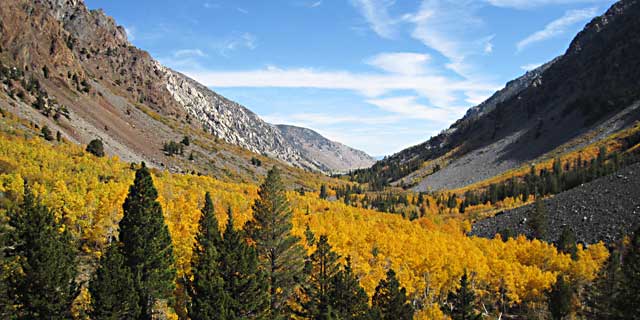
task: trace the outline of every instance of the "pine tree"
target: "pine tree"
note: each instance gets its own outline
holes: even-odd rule
[[[92,278],[89,284],[89,291],[91,295],[92,307],[92,319],[99,320],[137,319],[140,315],[139,298],[134,286],[133,275],[118,247],[119,243],[112,243],[101,258],[99,266]]]
[[[413,319],[414,312],[413,308],[407,298],[406,294],[406,290],[403,286],[402,289],[395,273],[392,269],[388,269],[386,276],[386,279],[381,279],[375,290],[375,293],[372,299],[372,306],[373,316],[375,319],[388,320],[400,320]]]
[[[322,184],[320,190],[319,197],[322,199],[327,199],[328,195],[327,190],[327,188],[325,184]]]
[[[200,320],[227,319],[228,314],[227,309],[228,299],[224,289],[224,282],[220,270],[220,256],[219,247],[222,241],[219,230],[219,224],[214,212],[213,204],[209,193],[207,192],[205,196],[205,202],[199,223],[199,227],[193,252],[192,265],[193,280],[190,285],[190,294],[192,301],[188,308],[189,316],[192,320]]]
[[[351,258],[347,256],[346,262],[342,269],[332,278],[332,282],[329,293],[329,305],[332,306],[339,318],[345,320],[362,320],[367,319],[370,311],[369,304],[369,298],[364,290],[361,286],[351,267]]]
[[[447,301],[448,299],[449,308],[445,308],[445,312],[449,314],[453,320],[465,320],[480,319],[481,315],[475,310],[476,297],[469,281],[469,278],[466,270],[465,270],[460,280],[460,287],[454,292],[450,292]]]
[[[572,259],[577,260],[577,250],[576,239],[575,235],[572,230],[569,226],[565,226],[563,229],[558,241],[558,250],[566,254],[571,254]]]
[[[233,224],[233,214],[229,207],[227,224],[223,237],[223,241],[220,247],[220,268],[224,284],[224,290],[228,297],[227,312],[227,319],[266,319],[266,314],[269,304],[268,285],[264,274],[258,267],[258,258],[255,249],[244,240],[240,232],[234,229]]]
[[[553,320],[560,320],[566,317],[571,311],[571,304],[573,296],[573,291],[569,283],[565,279],[563,275],[559,275],[556,282],[552,288],[549,294],[549,310]]]
[[[277,168],[273,167],[268,173],[264,182],[260,187],[258,192],[259,198],[253,203],[253,219],[247,222],[245,229],[248,235],[254,242],[257,250],[261,266],[266,273],[269,285],[270,302],[269,319],[281,319],[290,314],[288,303],[298,285],[303,269],[304,249],[299,243],[300,239],[291,234],[292,224],[292,213],[287,200],[285,190]]]
[[[636,319],[640,313],[640,297],[638,294],[640,291],[640,228],[634,234],[624,255],[621,269],[623,279],[617,306],[621,313],[622,319]]]
[[[12,293],[16,296],[18,305],[17,316],[21,319],[70,319],[70,305],[79,292],[75,279],[77,274],[76,267],[76,250],[70,234],[64,226],[57,222],[52,211],[38,202],[25,183],[24,200],[20,207],[11,213],[10,225],[14,228],[14,234],[17,238],[15,249],[12,254],[20,257],[19,261],[22,272],[12,281]]]
[[[620,251],[614,247],[607,261],[598,274],[597,278],[592,285],[587,287],[587,299],[586,303],[589,308],[588,318],[595,319],[619,319],[619,305],[618,305],[620,290],[622,284],[621,279],[621,266],[620,262],[621,258]]]
[[[337,261],[339,257],[331,248],[326,235],[321,235],[315,245],[315,251],[306,259],[304,271],[307,279],[301,287],[301,293],[297,298],[301,308],[299,315],[305,318],[312,319],[324,319],[332,314],[329,295],[332,290],[333,278],[338,274],[339,266]]]
[[[174,267],[174,259],[171,237],[167,225],[165,224],[160,204],[157,200],[157,192],[153,184],[152,176],[143,162],[141,168],[136,171],[134,183],[129,189],[129,193],[123,205],[124,215],[119,224],[120,231],[119,240],[122,244],[122,251],[127,263],[133,274],[135,287],[140,299],[141,319],[149,319],[153,317],[154,307],[158,301],[171,299],[175,285],[176,271]]]
[[[548,220],[546,207],[540,195],[537,195],[535,202],[534,209],[530,216],[529,226],[532,231],[532,237],[538,239],[544,239],[547,234],[547,228]]]

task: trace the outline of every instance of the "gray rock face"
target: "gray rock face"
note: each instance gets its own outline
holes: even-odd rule
[[[352,169],[357,169],[371,166],[376,160],[364,152],[352,148],[338,142],[331,141],[318,133],[310,129],[286,125],[276,125],[287,141],[291,142],[296,149],[300,151],[303,157],[314,160],[319,163],[324,171],[335,173],[344,173]]]

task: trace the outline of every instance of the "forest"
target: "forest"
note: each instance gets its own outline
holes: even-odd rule
[[[9,116],[3,117],[0,144],[0,184],[2,227],[2,318],[33,319],[45,314],[57,314],[59,319],[124,319],[128,318],[207,319],[428,319],[513,316],[540,318],[570,315],[585,318],[604,312],[614,312],[624,318],[636,306],[622,304],[634,297],[638,273],[634,270],[639,241],[635,235],[611,249],[600,243],[584,247],[569,239],[562,247],[522,236],[487,239],[466,236],[470,222],[463,217],[440,216],[437,210],[414,220],[321,198],[321,192],[288,192],[275,167],[260,186],[221,182],[206,176],[170,173],[120,161],[117,157],[101,157],[70,143],[28,134],[24,124]],[[47,283],[36,289],[33,281]]]

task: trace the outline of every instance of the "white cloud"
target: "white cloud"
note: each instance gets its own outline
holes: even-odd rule
[[[207,9],[216,9],[221,7],[222,6],[218,3],[206,2],[202,5]]]
[[[593,17],[597,14],[597,7],[574,10],[567,11],[562,17],[546,25],[545,28],[530,35],[524,39],[518,42],[516,46],[518,51],[521,51],[528,46],[537,42],[540,42],[560,35],[568,31],[568,28],[578,23],[589,19]]]
[[[367,100],[367,102],[378,107],[383,110],[392,113],[415,119],[420,119],[439,122],[447,123],[458,118],[464,114],[464,109],[462,110],[450,108],[435,108],[426,106],[417,102],[418,97],[412,96],[401,96],[397,97],[374,99]]]
[[[243,8],[237,7],[239,8],[236,8],[237,11],[243,14],[248,14],[249,12],[249,11]]]
[[[375,97],[398,90],[412,90],[424,97],[428,98],[431,104],[442,107],[449,106],[457,100],[459,94],[467,92],[492,92],[496,90],[497,86],[483,82],[474,82],[466,80],[453,80],[440,76],[414,75],[371,73],[355,73],[344,71],[321,71],[309,68],[285,69],[273,67],[262,69],[243,71],[183,71],[188,75],[207,86],[216,87],[266,87],[299,88],[337,89],[355,91],[369,97]]]
[[[395,123],[401,120],[402,118],[396,115],[371,117],[367,116],[343,115],[316,113],[296,113],[294,114],[276,114],[262,115],[261,117],[269,123],[280,124],[288,124],[306,127],[328,126],[347,123],[352,124],[356,124],[375,125]]]
[[[234,32],[225,40],[215,45],[222,56],[228,56],[230,52],[243,48],[251,50],[255,49],[257,46],[257,37],[249,32],[237,33],[239,32]]]
[[[396,74],[409,75],[416,75],[425,74],[427,70],[426,63],[430,60],[430,56],[426,54],[411,53],[405,52],[397,52],[393,53],[381,53],[367,60],[366,63],[385,71]]]
[[[387,9],[396,3],[391,0],[350,0],[351,4],[358,9],[360,13],[367,21],[373,31],[381,37],[386,38],[393,38],[395,32],[394,28],[395,22],[390,16]]]
[[[470,77],[472,70],[471,64],[467,61],[469,56],[485,53],[492,50],[492,36],[482,35],[484,23],[475,13],[481,6],[475,0],[424,0],[416,14],[404,15],[403,20],[414,24],[412,37],[419,40],[425,45],[438,52],[449,60],[446,67],[464,77]]]
[[[543,65],[543,63],[530,63],[532,64],[528,64],[521,66],[521,69],[525,71],[530,71],[535,69]]]
[[[487,0],[488,3],[494,6],[498,7],[509,8],[522,9],[526,9],[543,6],[552,5],[574,4],[581,3],[590,3],[605,2],[602,0]]]
[[[312,3],[309,4],[310,9],[311,8],[315,8],[321,6],[323,2],[322,0],[318,1],[316,1]]]
[[[205,57],[207,56],[202,50],[198,49],[182,49],[174,52],[173,55],[176,58],[197,57]]]
[[[129,41],[133,41],[136,39],[135,35],[136,31],[135,27],[131,26],[124,26],[125,32]]]

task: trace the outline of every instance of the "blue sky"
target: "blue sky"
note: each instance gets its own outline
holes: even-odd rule
[[[425,140],[446,128],[472,106],[482,101],[510,80],[564,52],[573,37],[591,18],[604,12],[615,1],[605,0],[260,0],[145,0],[129,1],[85,0],[90,9],[102,8],[126,29],[133,44],[149,52],[162,63],[194,78],[219,93],[244,105],[270,122],[292,124],[311,128],[330,138],[378,156],[392,153]]]

